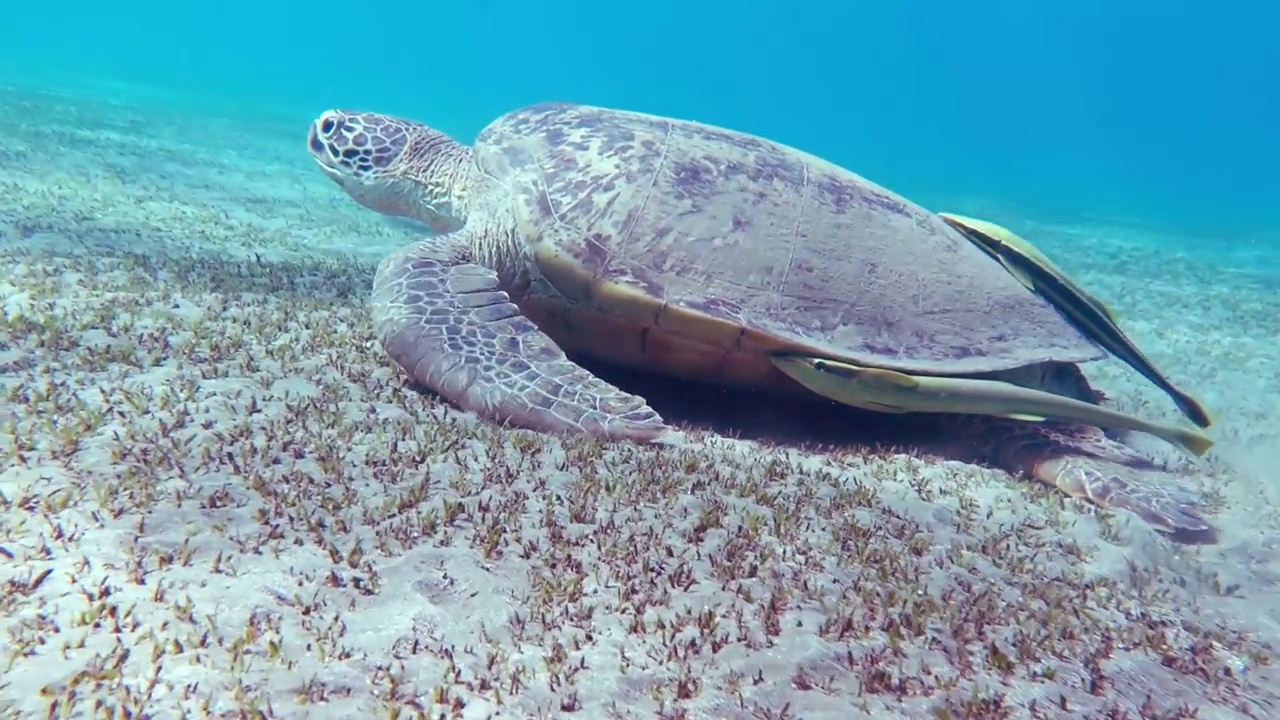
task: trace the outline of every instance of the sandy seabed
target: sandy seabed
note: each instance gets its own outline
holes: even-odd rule
[[[929,449],[928,435],[810,417],[759,399],[649,389],[657,407],[686,427],[683,441],[661,446],[613,445],[496,429],[412,389],[372,342],[365,303],[376,259],[417,236],[356,206],[313,169],[302,145],[309,117],[249,122],[234,116],[11,89],[0,93],[0,518],[0,717],[437,718],[1266,718],[1280,716],[1280,484],[1280,281],[1274,271],[1219,266],[1128,227],[1039,225],[998,217],[1036,241],[1117,308],[1132,335],[1215,412],[1217,446],[1201,470],[1203,489],[1219,500],[1220,545],[1177,547],[1127,515],[1100,511],[1046,489]],[[1173,420],[1169,402],[1116,362],[1090,365],[1088,374],[1122,407]]]

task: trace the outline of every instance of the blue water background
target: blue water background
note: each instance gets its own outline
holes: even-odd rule
[[[6,2],[0,12],[0,80],[55,82],[103,79],[174,89],[244,113],[297,114],[300,137],[310,116],[330,106],[354,106],[412,115],[469,141],[492,117],[522,104],[555,99],[604,104],[703,120],[765,135],[818,153],[927,204],[958,198],[988,198],[1044,218],[1112,217],[1208,238],[1275,238],[1280,195],[1280,6],[1255,0],[1204,2],[1133,0],[826,2],[648,0],[644,3],[479,1],[449,4],[417,1],[148,0],[35,2]]]

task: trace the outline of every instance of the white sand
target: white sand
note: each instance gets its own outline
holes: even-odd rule
[[[409,717],[926,718],[1191,717],[1178,707],[1198,707],[1200,718],[1275,717],[1280,711],[1280,578],[1277,465],[1280,460],[1280,279],[1265,270],[1216,266],[1199,257],[1148,250],[1151,240],[1130,229],[1044,227],[1009,220],[1115,305],[1133,336],[1219,417],[1204,486],[1222,495],[1219,546],[1175,547],[1130,517],[1099,511],[1004,474],[907,449],[897,453],[848,444],[819,451],[787,442],[732,440],[692,427],[686,446],[611,446],[494,429],[411,390],[372,343],[364,304],[375,259],[415,236],[354,206],[311,167],[303,149],[307,118],[253,123],[15,91],[0,94],[0,309],[0,664],[0,717],[90,717],[98,706],[156,717]],[[1173,420],[1169,402],[1115,362],[1089,372],[1123,406]]]

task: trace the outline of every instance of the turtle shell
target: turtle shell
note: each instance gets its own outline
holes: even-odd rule
[[[656,327],[724,349],[802,352],[906,371],[942,374],[993,372],[1050,361],[1079,362],[1102,358],[1103,352],[1044,299],[1027,288],[939,216],[858,175],[812,155],[763,138],[703,124],[626,111],[558,103],[528,107],[500,117],[483,130],[474,143],[478,168],[507,191],[499,194],[512,203],[518,234],[527,244],[532,260],[523,308],[544,320],[566,307],[601,311],[643,331]],[[604,332],[603,327],[562,322],[556,339],[573,347],[575,333]],[[643,336],[635,352],[646,353]]]

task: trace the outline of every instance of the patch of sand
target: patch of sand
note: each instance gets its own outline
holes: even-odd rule
[[[22,93],[0,102],[11,129],[0,174],[0,546],[1,712],[6,716],[88,716],[95,704],[160,717],[264,717],[1187,718],[1273,717],[1280,706],[1276,485],[1280,298],[1257,291],[1256,277],[1147,251],[1109,257],[1105,237],[1071,239],[1090,253],[1047,248],[1114,305],[1155,361],[1205,398],[1221,420],[1209,474],[1221,481],[1223,544],[1205,548],[1174,547],[1131,518],[1098,511],[1004,474],[909,449],[724,438],[692,423],[684,441],[664,446],[612,445],[494,429],[412,390],[372,343],[365,303],[375,258],[415,236],[355,207],[309,167],[301,146],[307,118],[290,128],[180,115],[147,118],[140,110]],[[1089,372],[1121,405],[1173,418],[1165,402],[1111,362]]]

